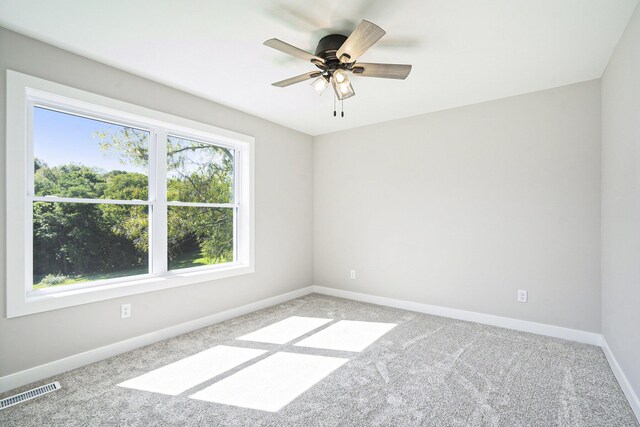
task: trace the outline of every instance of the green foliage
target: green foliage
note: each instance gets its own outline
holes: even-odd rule
[[[94,137],[98,139],[101,148],[106,156],[115,156],[123,165],[130,164],[147,168],[149,156],[149,141],[148,143],[149,132],[129,127],[119,127],[117,132],[103,131],[95,132]]]
[[[67,276],[56,274],[49,274],[47,275],[41,279],[40,284],[47,286],[52,286],[64,283],[68,279]]]
[[[124,237],[133,244],[140,253],[147,253],[149,249],[148,220],[148,208],[144,206],[106,204],[99,206],[106,223],[110,225],[110,230],[113,234]],[[102,198],[116,200],[148,200],[148,178],[142,174],[117,172],[108,176]]]
[[[129,173],[118,171],[110,173],[106,178],[106,186],[105,186],[102,198],[117,200],[148,200],[148,177],[140,173]]]
[[[58,203],[36,202],[33,209],[34,257],[34,276],[40,276],[50,274],[74,275],[104,271],[122,270],[147,264],[146,250],[141,250],[126,236],[120,235],[115,231],[120,219],[108,217],[102,210],[112,205],[102,205],[78,203]],[[124,217],[128,217],[125,212]]]
[[[90,198],[99,198],[104,191],[105,179],[99,172],[91,168],[81,165],[71,164],[50,168],[42,161],[36,159],[37,166],[34,177],[34,185],[35,195],[41,196],[48,195],[53,195],[61,197]]]
[[[179,257],[183,254],[198,250],[207,263],[217,263],[233,261],[233,216],[232,209],[226,208],[174,207],[168,207],[168,244],[170,264],[172,260]]]
[[[233,154],[230,150],[220,147],[174,137],[169,137],[167,143],[168,175],[168,200],[187,202],[229,203],[233,202]]]

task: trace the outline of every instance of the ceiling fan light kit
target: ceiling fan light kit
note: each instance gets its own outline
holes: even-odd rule
[[[308,61],[315,65],[320,71],[314,71],[273,83],[272,85],[278,87],[284,87],[311,79],[315,79],[312,83],[314,90],[321,95],[330,83],[334,90],[335,98],[342,101],[355,95],[350,76],[352,74],[364,77],[370,77],[400,79],[405,79],[411,71],[411,65],[395,64],[357,63],[358,58],[377,42],[386,33],[380,27],[363,19],[353,32],[348,37],[340,34],[331,34],[324,37],[319,41],[314,54],[305,51],[275,38],[265,41],[264,45],[288,54]],[[334,117],[336,115],[334,105]],[[344,118],[344,112],[340,115]]]

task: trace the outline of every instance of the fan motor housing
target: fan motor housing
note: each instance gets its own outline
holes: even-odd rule
[[[341,64],[336,55],[337,52],[345,41],[347,40],[347,36],[339,34],[331,34],[322,38],[318,43],[315,53],[315,55],[325,60],[325,67],[329,70],[334,70],[338,68],[342,68]]]

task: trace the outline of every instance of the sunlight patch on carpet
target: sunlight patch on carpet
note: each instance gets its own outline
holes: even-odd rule
[[[190,396],[193,399],[272,412],[277,412],[307,390],[344,364],[349,359],[282,352],[279,352],[274,355],[260,361]]]
[[[128,388],[171,395],[177,395],[195,386],[259,356],[267,352],[264,350],[224,346],[220,345],[180,360],[119,384],[117,386]]]
[[[300,346],[325,349],[358,352],[362,351],[396,326],[394,323],[385,323],[343,320],[342,320],[311,336],[306,338],[294,345]]]
[[[239,340],[243,340],[276,344],[284,344],[293,340],[311,331],[332,321],[334,319],[305,317],[293,316],[270,325],[238,338]]]

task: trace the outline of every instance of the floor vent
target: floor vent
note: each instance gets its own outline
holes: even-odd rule
[[[0,410],[4,409],[17,404],[40,396],[59,389],[62,387],[57,381],[52,383],[41,386],[19,394],[0,400]]]

